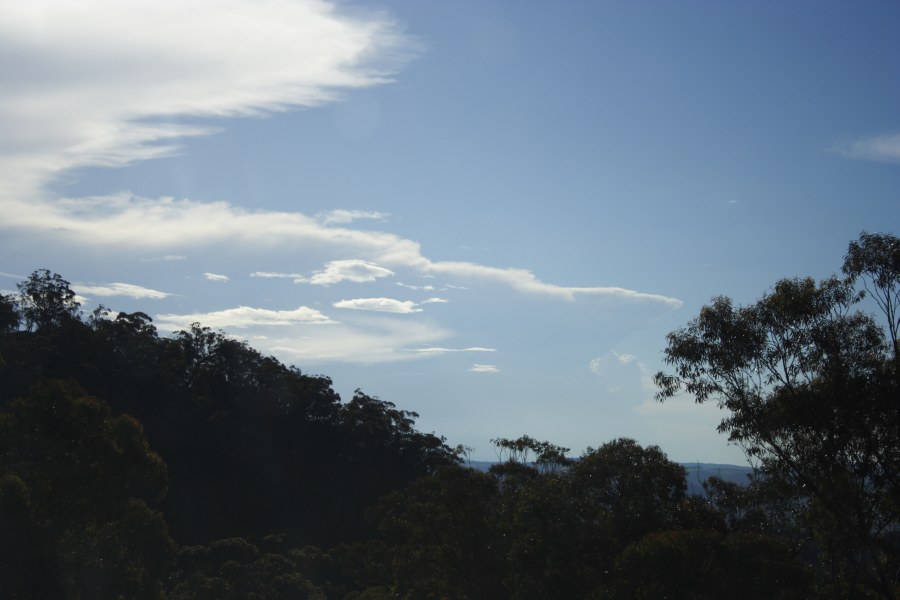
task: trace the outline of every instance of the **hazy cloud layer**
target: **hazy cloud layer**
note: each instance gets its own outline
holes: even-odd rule
[[[848,158],[877,161],[881,162],[900,163],[900,133],[869,137],[835,144],[834,151]]]
[[[400,349],[412,346],[434,344],[450,336],[450,332],[442,327],[433,323],[375,313],[359,313],[368,317],[351,323],[342,323],[327,327],[309,328],[300,335],[297,331],[286,330],[281,338],[271,340],[261,345],[264,349],[290,361],[298,361],[305,364],[334,361],[360,363],[377,363],[405,361],[418,357]]]

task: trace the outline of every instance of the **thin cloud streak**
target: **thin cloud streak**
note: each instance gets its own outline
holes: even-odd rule
[[[404,288],[413,290],[418,291],[434,291],[434,285],[429,285],[419,286],[407,284],[400,282],[396,282],[396,285]]]
[[[299,280],[305,280],[306,278],[303,274],[270,272],[252,272],[249,277],[256,278],[288,279]]]
[[[429,262],[427,270],[434,273],[502,282],[521,292],[551,296],[572,302],[577,296],[612,296],[642,301],[661,302],[675,308],[680,308],[683,304],[682,300],[657,294],[644,293],[619,287],[579,287],[561,286],[544,282],[537,278],[531,271],[523,269],[494,267],[468,262]]]
[[[496,352],[496,349],[492,348],[479,347],[459,348],[429,347],[425,348],[421,348],[411,349],[407,351],[423,354],[430,354],[435,355],[448,353],[467,352]]]
[[[172,294],[132,284],[122,283],[112,283],[101,285],[72,285],[73,290],[81,294],[87,294],[95,296],[108,297],[128,297],[138,299],[163,299],[172,296]]]

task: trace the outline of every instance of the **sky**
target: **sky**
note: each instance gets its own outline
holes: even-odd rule
[[[115,311],[146,311],[164,336],[198,322],[243,340],[306,373],[328,375],[345,401],[358,389],[420,414],[417,427],[474,448],[473,459],[495,460],[490,439],[528,434],[581,452],[621,436],[660,446],[673,460],[742,464],[743,453],[716,432],[720,410],[684,396],[657,404],[651,376],[664,366],[665,334],[684,325],[717,294],[750,304],[782,277],[825,277],[839,270],[848,243],[863,231],[900,232],[900,2],[596,2],[375,0],[363,3],[310,0],[79,0],[0,1],[0,290],[9,293],[34,269],[47,268],[70,280],[87,313],[101,304]]]

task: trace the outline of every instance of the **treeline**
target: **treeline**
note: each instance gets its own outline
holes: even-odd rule
[[[416,414],[360,392],[342,402],[326,377],[307,375],[218,332],[196,325],[171,337],[160,337],[146,313],[112,313],[102,307],[85,317],[67,280],[46,270],[35,271],[14,295],[0,296],[0,588],[3,598],[335,599],[716,598],[894,598],[898,594],[900,474],[897,350],[900,243],[892,235],[864,235],[850,246],[842,279],[781,281],[755,305],[736,308],[720,297],[685,328],[669,335],[666,356],[675,373],[657,375],[662,400],[685,388],[700,400],[718,400],[727,410],[721,427],[759,463],[759,475],[745,487],[712,478],[701,496],[686,494],[685,471],[657,448],[620,438],[570,459],[568,449],[530,438],[492,440],[505,460],[486,473],[465,467],[466,449],[415,429]],[[855,310],[864,289],[886,317],[880,320]]]

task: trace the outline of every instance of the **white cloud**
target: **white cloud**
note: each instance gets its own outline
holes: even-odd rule
[[[402,301],[394,299],[379,297],[381,298],[364,298],[348,300],[343,300],[333,303],[334,307],[339,308],[393,313],[402,314],[409,314],[423,311],[417,304],[411,301]]]
[[[900,133],[876,136],[838,143],[833,146],[833,151],[848,158],[894,163],[900,163]]]
[[[613,352],[614,357],[615,356],[619,363],[624,365],[636,361],[637,357],[634,355],[625,353],[621,354]]]
[[[211,281],[224,282],[229,282],[229,277],[225,275],[218,274],[207,272],[203,274],[206,279]]]
[[[323,0],[225,0],[184,0],[173,2],[100,0],[0,2],[0,56],[16,58],[0,70],[0,131],[4,131],[0,146],[0,195],[29,196],[60,172],[77,167],[118,165],[171,154],[178,138],[212,133],[212,128],[173,122],[175,116],[215,117],[253,114],[319,105],[336,98],[340,91],[383,83],[415,50],[415,42],[404,35],[396,24],[380,13],[350,14]]]
[[[429,298],[421,302],[420,304],[446,303],[450,302],[448,301],[450,300],[434,297],[433,298]]]
[[[493,348],[478,347],[460,348],[428,347],[426,348],[419,348],[408,350],[411,352],[432,355],[448,353],[465,352],[494,352],[497,350]]]
[[[335,324],[336,322],[319,311],[302,305],[296,309],[282,311],[242,306],[234,308],[204,313],[182,314],[163,314],[157,315],[156,322],[159,329],[171,331],[189,328],[191,324],[196,323],[215,329],[242,328],[257,326],[284,326],[301,324],[308,325]]]
[[[325,212],[317,213],[316,219],[324,225],[341,224],[347,224],[357,220],[369,220],[384,221],[390,217],[390,213],[373,211],[350,210],[339,209]]]
[[[483,373],[496,373],[500,371],[496,366],[492,365],[482,364],[474,364],[472,368],[469,369],[470,372]]]
[[[113,296],[123,296],[138,299],[162,299],[171,296],[172,294],[132,284],[122,283],[112,283],[108,284],[91,286],[85,285],[73,285],[73,290],[85,294],[90,294],[96,296],[108,297]]]
[[[380,278],[391,276],[395,273],[391,270],[360,259],[330,261],[323,270],[315,273],[309,279],[309,283],[316,285],[329,285],[345,281],[360,283],[373,282]]]
[[[610,366],[624,366],[635,362],[639,359],[635,355],[624,353],[620,354],[615,352],[609,352],[608,354],[594,358],[589,363],[589,367],[594,373],[605,374],[609,370]]]

